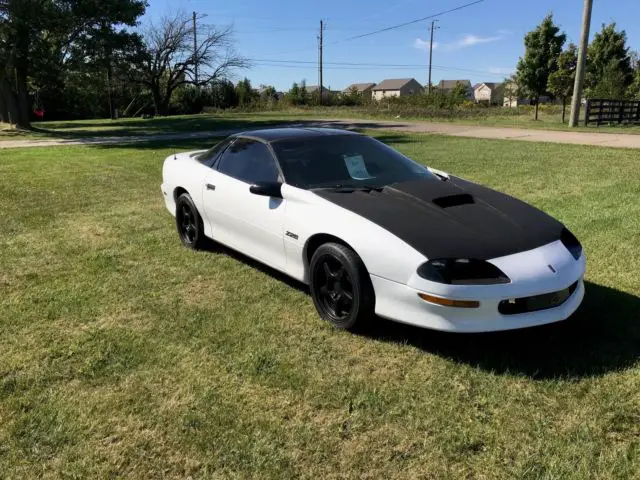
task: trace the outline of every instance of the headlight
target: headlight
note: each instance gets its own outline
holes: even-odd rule
[[[568,229],[564,228],[561,234],[561,241],[575,259],[578,260],[582,253],[582,247],[580,243],[577,239]]]
[[[497,267],[483,260],[469,259],[432,259],[420,266],[417,271],[418,275],[424,279],[440,283],[455,285],[489,285],[510,283],[510,279]]]

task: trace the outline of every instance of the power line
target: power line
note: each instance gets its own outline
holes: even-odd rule
[[[376,63],[354,62],[324,62],[324,65],[337,66],[369,67],[392,68],[424,68],[424,64],[394,64]],[[312,65],[317,65],[316,61],[295,60],[263,59],[259,58],[250,58],[249,61],[264,63],[274,64],[274,66],[280,66],[277,64]],[[497,76],[502,76],[502,74],[488,71],[438,65],[433,65],[433,68],[452,70],[473,73],[478,73]]]
[[[476,1],[469,3],[444,11],[424,17],[407,22],[395,25],[377,30],[368,33],[357,35],[340,40],[333,43],[339,43],[353,40],[389,31],[400,28],[427,20],[467,8],[474,5],[484,2],[486,0],[476,0]]]
[[[335,70],[349,70],[378,71],[382,68],[389,70],[394,70],[403,71],[420,69],[424,68],[424,65],[399,65],[367,64],[338,65],[325,63],[324,69]],[[262,61],[254,61],[254,66],[266,67],[289,68],[306,69],[317,68],[313,65],[317,62],[304,62],[304,64],[291,64]],[[473,73],[487,76],[504,78],[503,74],[496,73],[488,71],[474,70],[462,68],[437,65],[432,65],[432,68],[441,71],[457,71],[467,73]]]

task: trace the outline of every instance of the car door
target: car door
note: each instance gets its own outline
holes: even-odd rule
[[[222,243],[282,271],[286,265],[283,238],[285,199],[258,195],[250,193],[250,186],[261,182],[277,182],[282,180],[275,160],[268,146],[253,139],[237,138],[218,158],[212,171],[205,180],[203,195],[206,215],[211,225],[213,238]]]

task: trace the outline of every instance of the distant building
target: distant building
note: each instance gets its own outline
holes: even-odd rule
[[[424,90],[421,84],[412,78],[407,79],[386,79],[372,88],[372,95],[374,100],[380,100],[387,97],[400,97],[420,93]]]
[[[470,100],[474,100],[474,90],[470,80],[442,80],[438,83],[437,88],[442,91],[449,93],[455,89],[458,85],[462,85],[465,90],[465,97]]]
[[[371,99],[372,95],[373,89],[376,85],[375,83],[357,83],[351,85],[342,91],[343,94],[349,94],[355,92],[360,95],[361,95],[365,98]]]
[[[310,95],[315,94],[317,95],[320,88],[318,85],[307,85],[306,88],[306,93]],[[327,88],[323,86],[322,89],[322,93],[323,97],[327,96],[331,93],[330,92]]]
[[[501,83],[491,82],[483,82],[474,86],[474,98],[477,103],[499,104],[503,97],[503,86]]]

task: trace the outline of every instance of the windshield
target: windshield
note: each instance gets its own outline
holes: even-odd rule
[[[396,183],[429,177],[436,178],[429,170],[382,143],[369,137],[352,135],[337,135],[301,138],[278,141],[272,144],[288,184],[304,189],[323,188],[379,188]]]

